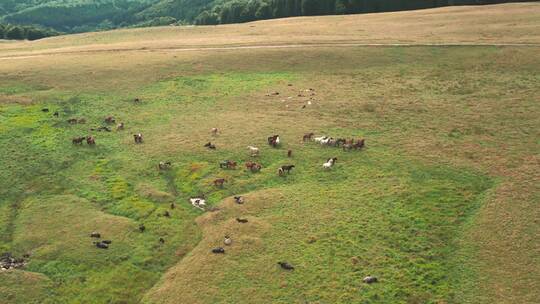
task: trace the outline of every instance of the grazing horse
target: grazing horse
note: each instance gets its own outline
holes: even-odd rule
[[[110,124],[115,123],[115,118],[113,116],[109,116],[104,119],[105,122]]]
[[[206,202],[205,199],[201,198],[190,198],[189,200],[192,205],[193,206],[200,209],[204,211],[206,206]]]
[[[342,138],[338,138],[340,139],[337,139],[335,144],[336,146],[340,146],[346,143],[346,139]]]
[[[210,142],[207,143],[203,146],[206,147],[212,150],[215,150],[216,148],[216,146]]]
[[[212,128],[211,131],[212,135],[215,136],[219,133],[219,129],[217,128]]]
[[[369,284],[378,282],[378,279],[376,277],[369,275],[367,276],[363,279],[363,282]]]
[[[59,112],[57,111],[56,110],[53,114],[53,116],[58,117],[59,116]]]
[[[330,146],[337,146],[337,140],[333,138],[330,138],[330,140],[328,140],[327,145]]]
[[[244,200],[242,196],[234,196],[234,199],[237,204],[243,204],[244,202]]]
[[[87,138],[83,137],[75,137],[77,138],[73,138],[72,141],[73,144],[77,144],[82,145],[83,141]]]
[[[144,224],[140,224],[139,226],[139,230],[140,232],[144,232],[146,228]]]
[[[262,170],[262,165],[261,165],[257,163],[256,165],[255,163],[255,165],[251,167],[251,172],[255,173],[260,172],[261,168]]]
[[[72,119],[68,119],[67,122],[70,124],[76,124],[78,120],[75,118],[70,118]]]
[[[329,169],[334,165],[337,160],[337,159],[335,156],[334,158],[330,158],[323,164],[323,168],[325,169]]]
[[[248,161],[250,162],[246,162],[245,167],[251,171],[251,172],[255,173],[260,171],[262,167],[260,164],[252,162]]]
[[[321,143],[321,145],[323,140],[327,140],[329,138],[326,136],[322,136],[320,137],[316,137],[314,138],[315,142]]]
[[[220,178],[213,181],[213,182],[216,187],[218,187],[222,188],[224,184],[227,181],[223,178]]]
[[[280,140],[279,135],[274,135],[267,138],[267,140],[269,145],[275,148],[276,147],[280,144]]]
[[[212,249],[212,253],[217,254],[223,254],[225,253],[225,249],[221,247],[216,248]]]
[[[294,270],[295,268],[290,264],[286,262],[278,262],[278,263],[282,269],[289,270]]]
[[[281,166],[278,170],[278,175],[282,176],[285,172],[288,174],[289,174],[292,169],[295,168],[295,165],[285,165]]]
[[[247,223],[248,221],[248,219],[244,218],[236,218],[236,221],[240,223]]]
[[[249,146],[247,147],[249,150],[252,158],[253,157],[259,156],[259,152],[260,152],[259,148],[253,146]]]
[[[225,245],[230,246],[232,243],[232,239],[229,237],[231,236],[225,235],[224,242]]]
[[[167,162],[160,161],[158,165],[159,170],[166,170],[170,168],[172,166],[171,162],[167,161]]]
[[[139,144],[143,142],[143,137],[141,133],[136,134],[132,135],[134,136],[134,140],[136,144]]]
[[[360,139],[362,140],[358,140],[353,146],[354,149],[358,150],[362,149],[365,145],[365,139]]]
[[[94,244],[95,244],[97,248],[104,249],[108,249],[109,247],[109,245],[105,243],[101,242],[94,242]]]
[[[95,142],[95,138],[92,136],[88,136],[87,138],[86,136],[86,141],[88,145],[93,145],[97,144]]]
[[[310,132],[312,133],[308,133],[303,136],[303,140],[304,142],[307,141],[311,141],[313,136],[314,136],[314,133]]]
[[[116,128],[117,131],[124,130],[125,125],[124,124],[123,122],[122,122],[118,124]]]
[[[220,162],[219,166],[223,169],[236,169],[237,163],[233,161],[227,160]]]
[[[288,150],[287,155],[289,158],[292,157],[292,150]]]
[[[320,141],[320,144],[323,145],[330,145],[330,144],[334,139],[330,137],[326,137]]]
[[[101,132],[102,131],[111,132],[111,128],[106,126],[101,126],[97,128],[92,128],[89,130],[93,131],[97,131]]]
[[[353,145],[349,143],[344,143],[342,147],[344,151],[350,151],[353,147]]]

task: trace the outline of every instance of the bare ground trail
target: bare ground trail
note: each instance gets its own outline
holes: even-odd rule
[[[80,50],[64,51],[60,50],[47,52],[42,52],[32,55],[11,55],[0,57],[0,60],[8,60],[25,59],[41,57],[53,55],[78,55],[102,53],[135,52],[157,52],[161,51],[174,52],[220,51],[270,49],[316,48],[330,47],[465,47],[484,47],[488,46],[499,47],[540,47],[540,44],[532,43],[315,43],[313,44],[286,44],[264,45],[227,46],[215,47],[195,47],[179,48],[157,47],[106,49]]]

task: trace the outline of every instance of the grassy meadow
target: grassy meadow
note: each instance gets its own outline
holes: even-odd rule
[[[24,269],[0,272],[0,303],[528,303],[539,303],[538,216],[539,187],[538,164],[539,139],[540,46],[488,46],[336,47],[202,51],[87,51],[12,59],[14,48],[26,56],[24,46],[9,44],[0,50],[0,181],[0,253],[31,254]],[[336,137],[366,138],[365,150],[345,152],[340,149],[302,142],[302,135],[309,132]],[[242,164],[250,159],[248,144],[262,148],[257,160],[264,167],[260,173],[249,173]],[[107,115],[127,124],[124,131],[98,132],[89,129],[101,126]],[[217,211],[204,212],[189,205],[187,198],[203,194]],[[70,36],[43,40],[30,48],[59,50]],[[113,241],[108,251],[96,248],[88,235],[94,230]],[[210,249],[221,246],[226,233],[234,239],[224,255],[211,254]],[[71,144],[72,137],[95,135],[97,146]],[[280,133],[283,143],[277,150],[266,145],[266,137]],[[220,170],[218,162],[229,159],[239,162],[237,170]],[[290,175],[277,177],[276,169],[283,164],[296,164]],[[276,262],[286,260],[297,268],[290,272],[280,269]],[[328,157],[339,158],[332,170],[321,169]],[[362,278],[369,274],[379,277],[378,284],[362,284]],[[172,161],[171,170],[158,171],[159,161]],[[134,144],[132,134],[143,133],[144,144]],[[212,185],[215,178],[227,178],[223,189]],[[129,35],[130,30],[87,35]],[[245,195],[244,205],[234,204],[233,195]],[[85,124],[68,124],[68,118],[85,118]],[[217,145],[215,152],[202,147],[209,140]],[[213,126],[222,130],[217,137],[210,136]],[[249,223],[237,223],[235,217],[246,217]],[[143,234],[137,229],[142,222],[147,227]],[[272,26],[269,20],[253,24]],[[302,108],[312,96],[312,104]],[[279,96],[266,96],[277,90]]]

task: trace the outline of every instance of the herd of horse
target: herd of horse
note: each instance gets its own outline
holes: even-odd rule
[[[315,133],[308,133],[303,136],[303,141],[314,141],[324,146],[342,147],[344,151],[359,150],[363,148],[365,144],[365,139],[354,140],[356,139],[335,138],[326,136],[314,137]],[[254,173],[259,172],[262,168],[262,164],[251,161],[247,161],[245,164],[246,169]],[[219,163],[219,167],[222,169],[229,169],[234,170],[237,166],[237,161],[225,160]],[[267,138],[267,143],[272,147],[276,148],[281,144],[280,135],[272,135]],[[293,168],[295,168],[295,165],[283,165],[278,168],[277,173],[280,177],[290,173]],[[251,157],[258,157],[260,154],[260,148],[253,146],[247,146]],[[324,169],[329,169],[333,167],[337,161],[336,157],[327,159],[323,166]],[[213,182],[216,187],[222,187],[228,181],[223,178],[219,178]],[[215,149],[215,146],[209,142],[203,146],[211,149]],[[211,132],[215,137],[218,133],[219,129],[213,128]],[[287,150],[287,156],[292,158],[292,150]]]
[[[82,145],[85,139],[87,144],[92,146],[96,144],[94,136],[90,135],[88,136],[76,137],[72,138],[72,143],[75,145]],[[71,118],[66,121],[70,124],[83,124],[87,121],[83,118]],[[107,126],[99,126],[99,127],[89,129],[92,131],[103,131],[110,132],[112,131],[111,127]],[[143,142],[143,137],[141,133],[133,134],[135,143],[139,144]],[[113,124],[117,122],[113,116],[109,116],[104,119],[105,124]],[[125,125],[122,121],[116,125],[116,130],[119,131],[124,130]],[[58,116],[57,112],[55,112],[55,116]]]
[[[345,151],[356,150],[362,149],[365,145],[365,139],[353,140],[355,139],[335,138],[326,136],[314,137],[315,133],[308,133],[303,136],[303,142],[313,141],[323,146],[340,147]],[[76,137],[72,139],[72,144],[82,145],[86,139],[87,144],[92,146],[96,144],[95,138],[91,134],[90,136]],[[206,212],[206,202],[203,195],[202,197],[188,198],[191,205]],[[245,164],[246,169],[253,173],[261,172],[262,164],[252,161],[247,161]],[[237,161],[225,160],[218,163],[221,169],[233,170],[237,168]],[[281,140],[279,135],[272,135],[267,138],[268,145],[274,148],[278,148],[281,144]],[[290,173],[296,165],[288,164],[279,167],[276,174],[283,176]],[[336,157],[328,158],[322,165],[323,169],[329,169],[333,167],[337,161]],[[254,146],[246,146],[252,158],[260,156],[260,149]],[[162,161],[158,163],[158,170],[168,170],[172,168],[172,163],[168,161]],[[225,178],[217,178],[212,182],[215,187],[222,188],[227,181]],[[135,144],[143,144],[143,137],[141,133],[133,134]],[[294,266],[286,262],[278,262],[281,268],[287,270],[294,270]],[[106,249],[109,247],[110,241],[95,242],[96,247]],[[222,247],[212,248],[211,252],[215,254],[224,254],[226,250]],[[117,122],[114,117],[109,116],[104,119],[105,124],[113,124]],[[77,119],[73,118],[68,120],[69,124],[81,123],[85,123],[85,119]],[[377,282],[377,278],[369,276],[364,279],[364,283],[370,283]],[[228,246],[232,244],[232,240],[229,235],[225,235],[224,244]],[[242,196],[234,196],[234,199],[237,204],[243,204],[244,200]],[[216,150],[216,146],[209,141],[203,146],[209,149]],[[93,130],[111,132],[110,128],[105,125]],[[217,136],[219,132],[219,128],[211,128],[211,135]],[[124,130],[124,122],[117,124],[116,131]],[[236,218],[237,223],[247,223],[249,219],[243,218]],[[139,225],[139,232],[144,232],[146,228],[143,223]],[[287,155],[290,159],[292,156],[292,150],[288,149]],[[170,213],[167,210],[163,216],[170,217]],[[161,244],[165,243],[164,238],[158,238]],[[171,203],[171,209],[174,209],[174,203]],[[56,112],[54,116],[58,116]]]
[[[359,150],[363,148],[365,144],[365,139],[358,140],[339,138],[335,138],[326,136],[314,137],[314,133],[308,133],[303,136],[303,142],[313,141],[325,146],[342,147],[344,151],[355,150]],[[72,139],[72,143],[78,145],[82,145],[84,141],[91,146],[95,145],[96,141],[94,136],[90,135],[88,136],[76,137]],[[194,207],[206,211],[206,202],[203,195],[202,197],[190,198],[189,201]],[[261,171],[262,167],[260,163],[252,161],[247,161],[244,168],[253,173],[257,173]],[[224,160],[219,163],[220,169],[235,170],[239,164],[235,161],[229,160]],[[274,148],[278,148],[281,144],[281,140],[279,135],[272,135],[267,138],[268,145]],[[287,175],[297,166],[290,164],[279,166],[277,173],[280,176]],[[258,147],[252,146],[247,146],[250,157],[259,157],[261,151]],[[158,170],[168,170],[172,168],[172,163],[168,161],[162,161],[158,163]],[[335,165],[338,158],[334,157],[328,159],[323,165],[323,169],[329,169]],[[224,178],[218,178],[213,181],[213,185],[218,188],[223,188],[227,180]],[[143,136],[141,133],[133,134],[135,144],[143,144]],[[117,122],[114,117],[109,116],[104,119],[105,124],[113,124]],[[85,123],[85,119],[79,119],[73,118],[68,120],[69,124],[81,123]],[[107,126],[101,126],[90,130],[105,131],[110,132],[111,128]],[[95,244],[98,248],[107,249],[109,244],[102,242],[96,242]],[[279,265],[284,269],[291,270],[295,268],[284,262]],[[214,151],[217,146],[209,142],[203,146]],[[122,122],[117,124],[116,131],[124,130],[125,126]],[[223,248],[219,247],[212,250],[213,253],[225,253]],[[243,204],[243,197],[239,196],[235,196],[235,201],[239,204]],[[211,134],[216,137],[220,130],[216,128],[211,128]],[[247,223],[248,219],[237,218],[238,223]],[[229,246],[232,240],[227,236],[224,243]],[[288,149],[287,153],[288,158],[292,157],[292,150]],[[145,228],[142,223],[139,228],[140,232],[144,232]],[[170,213],[168,211],[162,216],[169,217]],[[164,239],[160,237],[160,243],[164,243]],[[172,209],[175,204],[171,204]]]
[[[313,141],[323,146],[342,147],[343,151],[360,150],[365,146],[365,139],[354,140],[354,139],[336,138],[325,136],[314,137],[315,133],[308,133],[303,136],[303,142]],[[78,145],[82,145],[84,141],[91,146],[96,145],[95,136],[89,135],[90,136],[76,137],[72,139],[72,143]],[[248,160],[245,164],[246,169],[253,173],[261,172],[262,164]],[[279,135],[272,135],[267,138],[267,144],[275,149],[281,145],[281,140]],[[236,161],[229,160],[225,160],[219,163],[219,168],[232,170],[236,169],[238,165]],[[278,168],[277,173],[279,176],[283,176],[291,172],[295,165],[283,165]],[[253,146],[247,146],[251,157],[258,157],[260,154],[260,148]],[[337,162],[337,157],[327,159],[323,166],[324,169],[330,169]],[[165,162],[161,161],[158,165],[159,170],[166,170],[172,167],[171,162]],[[143,136],[140,132],[132,135],[136,144],[143,144]],[[227,180],[223,178],[213,180],[213,184],[217,187],[223,187]],[[116,123],[116,119],[112,116],[109,116],[104,119],[104,123],[111,124]],[[84,119],[70,118],[67,123],[86,123]],[[209,141],[203,146],[213,150],[217,147]],[[219,128],[211,128],[211,134],[216,137],[219,132]],[[123,130],[125,126],[123,122],[117,124],[117,130]],[[97,129],[102,130],[111,131],[107,126],[102,126]],[[287,154],[288,158],[292,157],[292,150],[288,149]],[[197,205],[198,208],[202,206]]]
[[[308,133],[303,136],[303,141],[309,141],[313,139],[315,142],[319,143],[324,146],[342,147],[344,151],[359,150],[363,148],[365,144],[365,139],[361,139],[357,140],[354,139],[336,138],[326,136],[322,136],[313,138],[314,133]]]

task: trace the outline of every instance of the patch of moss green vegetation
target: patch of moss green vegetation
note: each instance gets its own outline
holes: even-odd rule
[[[182,77],[165,80],[141,89],[136,96],[144,102],[137,104],[132,102],[133,96],[82,93],[74,96],[61,92],[51,92],[61,99],[49,105],[51,113],[41,112],[41,106],[2,105],[0,123],[0,153],[2,165],[9,169],[0,171],[0,177],[7,185],[0,190],[2,217],[0,215],[1,249],[19,254],[31,253],[31,261],[25,270],[46,275],[53,284],[43,303],[136,303],[159,279],[164,272],[187,254],[201,240],[201,233],[193,220],[203,212],[187,204],[187,198],[204,194],[211,206],[229,196],[269,188],[281,189],[285,197],[294,197],[294,201],[270,207],[256,216],[274,218],[273,229],[264,236],[266,252],[259,256],[239,254],[237,267],[226,274],[230,281],[218,282],[218,286],[231,302],[239,303],[245,300],[237,287],[258,289],[271,296],[275,303],[289,303],[298,301],[343,303],[402,302],[424,303],[452,299],[457,283],[450,276],[459,261],[453,255],[462,224],[479,206],[482,193],[492,185],[489,179],[470,171],[423,165],[379,147],[356,153],[348,153],[314,144],[303,145],[301,157],[285,161],[286,149],[267,149],[258,160],[265,169],[259,173],[248,173],[240,162],[237,170],[220,169],[218,164],[223,159],[245,160],[247,151],[224,148],[222,153],[203,153],[186,149],[173,154],[165,150],[156,152],[147,143],[136,145],[132,143],[131,134],[141,129],[163,135],[169,124],[208,111],[223,99],[226,105],[255,91],[260,92],[279,82],[290,81],[298,76],[286,73],[233,73]],[[248,279],[242,274],[255,264],[273,264],[283,258],[298,266],[296,271],[281,279],[262,271]],[[130,126],[126,132],[90,132],[89,128],[103,125],[103,118],[110,115],[117,117]],[[326,131],[345,136],[381,136],[380,132],[358,129],[333,128]],[[113,242],[108,250],[96,249],[89,235],[94,230]],[[98,143],[95,147],[72,145],[71,138],[94,133]],[[383,283],[358,289],[358,282],[369,273],[380,276]],[[339,156],[339,165],[330,172],[321,170],[320,165],[330,154]],[[296,168],[286,177],[276,176],[277,166],[294,161]],[[173,168],[162,171],[157,170],[157,163],[164,159],[173,161]],[[84,117],[88,123],[71,125],[65,121],[72,117]],[[213,186],[213,179],[227,178],[226,185],[223,189]],[[307,232],[317,241],[310,243],[301,237]],[[297,287],[283,289],[276,282]],[[138,229],[141,223],[147,228],[142,234]],[[60,118],[52,117],[52,111],[59,111]]]
[[[74,96],[66,92],[50,91],[55,101],[26,106],[10,104],[0,106],[0,163],[6,169],[0,171],[3,186],[0,190],[0,215],[1,250],[19,255],[30,253],[31,259],[25,270],[46,275],[52,284],[49,291],[39,297],[41,303],[105,303],[110,302],[135,303],[157,282],[163,272],[190,251],[200,241],[201,233],[193,220],[202,212],[188,205],[187,198],[197,194],[211,191],[207,178],[217,172],[215,165],[193,153],[174,156],[175,167],[168,172],[158,172],[156,158],[141,158],[136,148],[122,141],[131,133],[102,132],[98,133],[88,129],[103,125],[104,116],[113,115],[136,127],[151,124],[164,125],[168,122],[160,117],[149,120],[137,117],[137,112],[168,113],[178,104],[170,104],[177,95],[182,102],[194,103],[194,107],[205,107],[217,99],[248,93],[281,80],[291,79],[291,74],[271,74],[236,74],[183,77],[164,81],[145,88],[139,95],[146,102],[141,105],[132,104],[132,96],[82,93]],[[108,250],[97,249],[89,235],[93,231],[100,231],[102,238],[114,241]],[[71,138],[95,134],[98,143],[95,147],[72,145]],[[1,89],[3,93],[39,95],[35,88],[15,87]],[[233,192],[224,190],[221,195],[211,195],[211,201],[215,203]],[[85,118],[85,124],[68,124],[68,118]],[[24,295],[12,296],[14,303],[28,303]],[[142,223],[147,228],[143,234],[137,229]],[[176,208],[170,210],[170,203],[175,203]],[[163,238],[166,242],[161,245],[158,238]],[[51,115],[58,110],[59,118]],[[170,217],[163,216],[166,210],[170,213]],[[42,111],[46,106],[50,112]]]
[[[228,268],[227,277],[214,283],[219,284],[220,293],[226,294],[229,302],[237,302],[254,290],[276,303],[308,302],[333,303],[434,303],[454,298],[456,286],[460,286],[454,271],[460,262],[455,251],[462,231],[461,226],[480,205],[483,192],[493,186],[490,179],[473,172],[445,167],[432,167],[413,162],[406,163],[392,157],[381,157],[383,150],[373,149],[362,153],[361,160],[345,159],[346,164],[354,163],[353,169],[340,167],[331,172],[312,172],[312,182],[301,182],[279,188],[284,197],[283,203],[267,209],[256,216],[272,222],[272,229],[264,235],[264,255],[254,256],[253,252],[241,253],[234,257],[237,267]],[[271,268],[278,260],[287,260],[297,268],[285,276]],[[368,274],[378,276],[380,284],[362,285],[361,280]],[[258,265],[267,271],[254,272]],[[307,168],[300,166],[298,171],[306,172]],[[344,176],[344,179],[334,179],[335,175]],[[208,302],[219,299],[203,298]],[[458,277],[469,281],[474,278]]]

